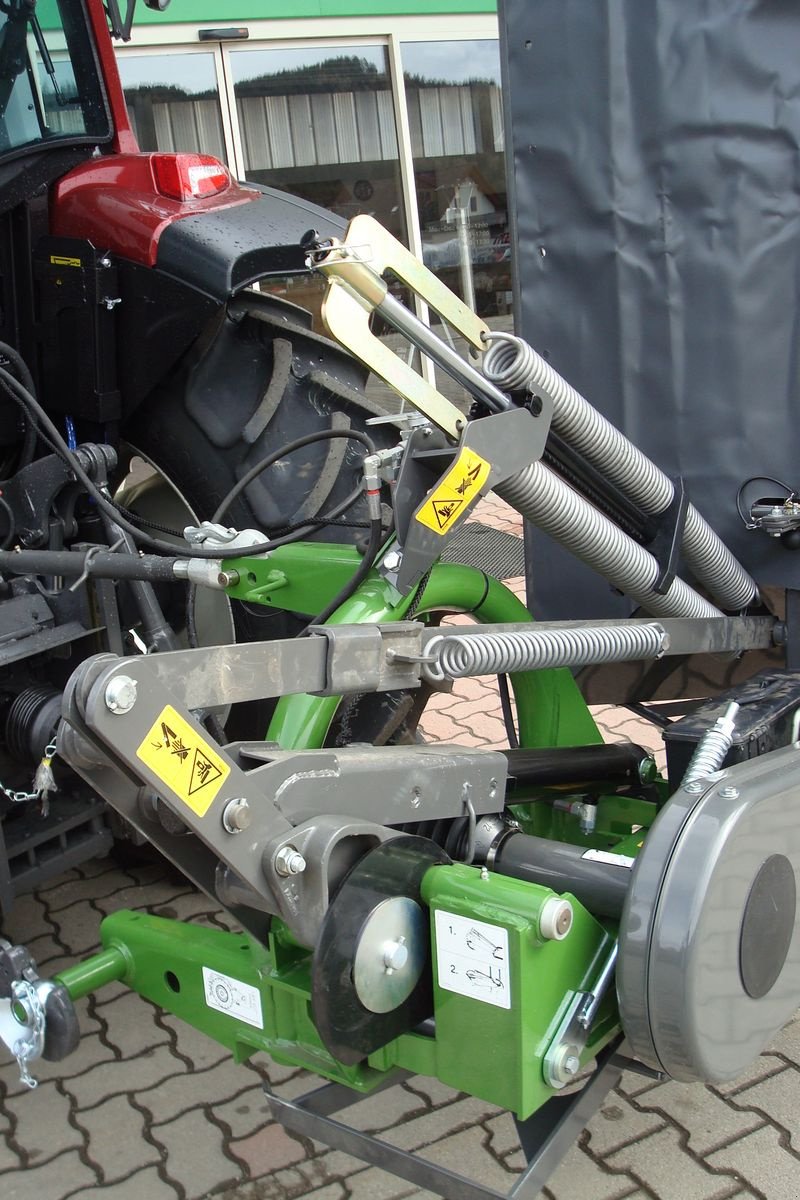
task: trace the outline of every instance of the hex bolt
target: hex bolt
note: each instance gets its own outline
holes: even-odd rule
[[[137,684],[134,679],[126,675],[117,675],[110,680],[106,687],[104,696],[106,707],[116,715],[124,715],[131,711],[136,701],[137,695]]]
[[[579,1048],[573,1043],[562,1043],[557,1049],[553,1057],[550,1069],[550,1084],[557,1087],[570,1083],[580,1071],[580,1065]]]
[[[305,871],[307,864],[302,854],[293,845],[285,845],[277,852],[274,859],[274,866],[277,873],[284,877],[288,877],[301,874]]]
[[[685,783],[682,790],[690,794],[698,794],[702,792],[706,786],[705,782],[698,780]]]
[[[739,791],[735,786],[727,785],[720,789],[719,794],[720,798],[731,800],[736,800],[739,796]]]
[[[573,908],[569,901],[559,897],[553,896],[546,900],[540,912],[539,919],[539,932],[541,937],[547,940],[563,940],[570,931],[573,921]]]
[[[397,970],[402,970],[408,961],[409,953],[404,936],[400,935],[396,940],[385,942],[383,949],[383,962],[385,973],[390,974]]]
[[[398,569],[402,562],[402,553],[398,550],[390,550],[385,555],[382,562],[382,566],[388,571],[394,571]]]
[[[222,825],[229,834],[237,834],[246,830],[251,825],[252,814],[246,798],[232,798],[226,805],[222,814]]]

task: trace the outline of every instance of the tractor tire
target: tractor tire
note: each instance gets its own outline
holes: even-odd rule
[[[350,355],[301,324],[302,309],[256,296],[254,313],[222,320],[213,337],[166,384],[155,391],[124,427],[120,474],[127,477],[116,498],[147,521],[180,531],[186,523],[210,519],[224,497],[245,472],[278,448],[314,431],[354,429],[364,432],[368,419],[386,412],[365,396],[366,372]],[[278,462],[253,481],[224,515],[223,524],[267,532],[326,513],[359,484],[364,448],[355,442],[337,438],[312,444]],[[229,602],[223,594],[198,590],[198,632],[200,644],[295,637],[308,618],[262,606]],[[225,728],[229,738],[263,737],[272,705],[261,702],[236,706]],[[310,537],[326,541],[358,543],[366,535],[367,513],[363,498],[341,518],[362,527],[341,524],[319,527]],[[171,596],[162,601],[173,628],[185,628],[185,589],[171,589]],[[368,430],[377,445],[393,444],[398,434],[392,424]],[[203,624],[200,618],[200,603],[211,606]]]

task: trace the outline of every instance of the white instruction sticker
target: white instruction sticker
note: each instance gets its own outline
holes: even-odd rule
[[[206,1005],[212,1008],[258,1028],[263,1029],[263,1022],[260,992],[257,988],[209,968],[202,967]]]
[[[511,988],[509,968],[508,933],[505,928],[460,916],[438,909],[435,913],[435,931],[438,967],[438,983],[441,988],[506,1009],[511,1009]]]

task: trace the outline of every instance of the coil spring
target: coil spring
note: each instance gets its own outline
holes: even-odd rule
[[[739,709],[738,703],[732,701],[727,707],[725,712],[701,738],[692,756],[682,781],[682,786],[703,780],[720,769],[732,744],[735,725],[735,719]]]
[[[655,658],[666,649],[669,640],[662,626],[655,624],[643,624],[634,626],[600,626],[569,630],[530,630],[511,632],[448,634],[431,640],[426,648],[428,654],[436,657],[437,663],[427,668],[432,678],[457,678],[568,666],[580,667],[611,662]]]
[[[647,514],[660,514],[673,499],[674,488],[667,476],[618,429],[604,417],[526,342],[512,334],[498,332],[489,335],[490,345],[484,357],[483,370],[487,377],[503,390],[543,392],[553,400],[553,427],[580,452],[604,471],[612,482],[627,492]],[[687,561],[698,578],[705,583],[727,608],[743,608],[757,596],[756,584],[695,508],[690,504],[686,517],[683,546]]]
[[[494,489],[496,493],[518,511],[640,604],[653,616],[717,617],[721,615],[719,610],[677,576],[666,594],[661,595],[653,590],[658,573],[658,563],[647,550],[625,534],[582,496],[541,463],[537,461]]]

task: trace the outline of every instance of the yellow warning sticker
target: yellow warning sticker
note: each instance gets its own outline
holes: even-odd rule
[[[185,719],[172,706],[167,705],[160,714],[137,750],[137,755],[169,789],[199,816],[204,816],[230,773],[230,767]]]
[[[56,255],[50,255],[50,261],[52,265],[74,267],[80,268],[82,264],[79,258]]]
[[[490,464],[468,448],[464,448],[460,452],[454,464],[435,488],[416,514],[416,520],[442,536],[466,513],[473,499],[477,496],[488,477],[491,469]]]

